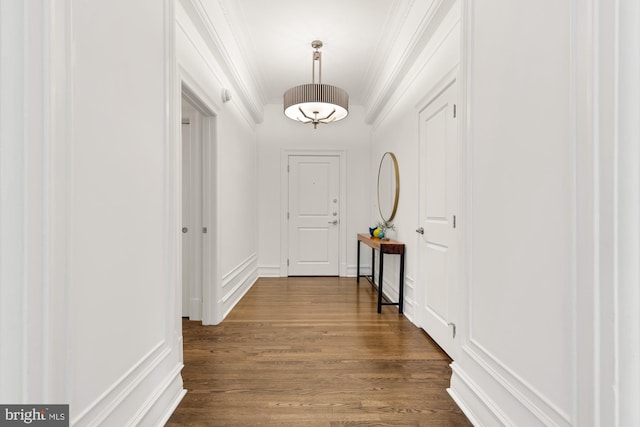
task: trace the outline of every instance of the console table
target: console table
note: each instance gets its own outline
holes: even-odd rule
[[[377,312],[381,314],[381,309],[382,305],[397,305],[399,314],[403,314],[403,299],[404,277],[404,264],[405,244],[392,240],[386,240],[370,236],[369,234],[360,233],[357,236],[358,241],[357,246],[357,284],[360,280],[360,244],[363,243],[372,248],[371,276],[362,276],[368,279],[372,286],[376,289],[375,276],[375,252],[378,251],[379,255],[379,277],[377,286],[378,294],[378,299]],[[400,255],[399,292],[399,302],[390,302],[383,293],[384,254]]]

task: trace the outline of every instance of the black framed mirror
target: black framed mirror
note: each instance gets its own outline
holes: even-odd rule
[[[397,210],[399,197],[399,172],[398,163],[395,155],[390,152],[385,152],[382,157],[379,167],[377,188],[378,196],[378,207],[382,220],[386,222],[392,221],[395,216]]]

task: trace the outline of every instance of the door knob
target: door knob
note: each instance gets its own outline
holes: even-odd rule
[[[415,230],[418,233],[422,235],[424,234],[424,229],[423,227],[419,227],[419,228]]]
[[[327,223],[331,224],[336,225],[338,224],[338,220],[337,219],[333,221],[330,221]]]

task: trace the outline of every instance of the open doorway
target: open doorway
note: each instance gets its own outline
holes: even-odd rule
[[[215,116],[196,96],[183,86],[182,97],[182,115],[181,135],[182,158],[181,169],[182,185],[181,189],[182,225],[182,304],[181,309],[182,317],[192,320],[199,320],[206,324],[215,323],[215,278],[217,251],[214,240],[208,237],[215,233],[216,216],[215,131]]]

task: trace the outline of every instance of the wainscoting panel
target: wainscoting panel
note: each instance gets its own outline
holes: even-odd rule
[[[220,303],[223,314],[224,319],[256,281],[258,277],[257,255],[254,253],[224,276],[222,279],[222,299]]]
[[[170,347],[161,342],[137,363],[102,395],[86,410],[72,419],[71,424],[75,426],[102,425],[136,425],[139,421],[141,425],[157,425],[160,419],[169,415],[173,409],[159,403],[167,401],[177,404],[185,392],[182,387],[182,381],[180,375],[182,364],[176,364]],[[168,373],[163,379],[163,373]]]
[[[549,425],[571,427],[571,416],[563,412],[532,386],[509,371],[506,367],[472,342],[463,347],[464,370],[456,363],[452,364],[452,376],[450,393],[470,419],[476,414],[482,420],[493,418],[505,425],[517,425],[515,421],[510,420],[508,414],[517,420],[536,420],[542,425]],[[471,378],[482,384],[482,388],[476,385]],[[498,400],[500,404],[493,404],[493,400]]]

